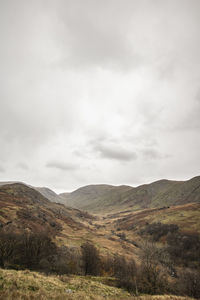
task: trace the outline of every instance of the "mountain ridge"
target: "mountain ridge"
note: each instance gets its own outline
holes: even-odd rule
[[[166,206],[177,205],[195,202],[200,203],[200,176],[196,176],[186,181],[179,181],[163,179],[147,184],[143,184],[136,187],[125,185],[121,185],[117,186],[105,184],[92,184],[81,187],[70,193],[64,193],[58,194],[46,187],[36,187],[20,182],[0,182],[0,187],[6,184],[11,185],[15,183],[23,184],[39,192],[43,196],[52,202],[65,204],[66,206],[86,211],[90,213],[99,214],[104,214],[128,210],[134,210],[150,208],[157,208]]]
[[[163,179],[148,184],[144,184],[136,187],[126,186],[95,185],[87,185],[67,194],[63,193],[61,195],[62,199],[62,203],[80,209],[85,210],[91,213],[108,213],[112,211],[117,211],[129,209],[135,210],[149,208],[183,204],[193,202],[200,202],[200,176],[196,176],[186,181],[178,181]]]

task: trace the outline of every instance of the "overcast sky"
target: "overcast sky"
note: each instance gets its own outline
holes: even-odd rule
[[[200,0],[195,0],[0,0],[0,36],[1,40],[0,53],[0,180],[18,180],[37,186],[47,186],[58,192],[73,190],[84,185],[97,183],[137,185],[154,181],[162,178],[184,180],[200,174]]]

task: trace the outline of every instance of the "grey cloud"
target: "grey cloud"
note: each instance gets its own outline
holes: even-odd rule
[[[172,156],[168,154],[163,154],[158,151],[159,150],[153,149],[146,149],[142,151],[142,156],[143,154],[144,159],[150,160],[154,160],[168,158]]]
[[[0,172],[3,173],[5,172],[5,170],[1,165],[0,167]]]
[[[135,152],[129,151],[125,149],[121,148],[116,144],[111,147],[112,146],[97,145],[95,146],[95,150],[99,152],[101,157],[111,159],[122,161],[129,161],[137,159],[137,156]]]
[[[190,105],[189,105],[186,113],[182,115],[184,116],[183,117],[177,120],[176,124],[171,128],[172,130],[181,131],[194,131],[192,130],[198,131],[200,128],[200,102],[197,94],[197,97],[193,99],[190,100]]]
[[[22,162],[19,162],[17,165],[17,167],[23,170],[28,170],[29,168],[29,167],[26,163]]]
[[[132,0],[104,1],[93,0],[81,1],[69,1],[60,1],[54,5],[59,21],[57,22],[56,41],[60,46],[60,66],[69,67],[87,67],[94,66],[107,69],[123,69],[128,70],[140,66],[146,66],[153,65],[153,68],[158,69],[164,78],[170,78],[170,74],[175,72],[174,70],[180,67],[187,60],[193,61],[193,65],[198,56],[200,45],[198,36],[199,18],[198,13],[200,6],[198,1],[192,0],[192,6],[187,0],[169,1],[136,1]],[[179,29],[183,22],[187,23],[184,30]],[[184,9],[176,10],[179,5]],[[179,42],[177,45],[177,38]]]
[[[48,168],[53,168],[58,169],[64,171],[72,171],[77,169],[78,167],[78,165],[76,164],[63,162],[57,161],[51,161],[47,163],[46,166]]]
[[[141,60],[140,53],[135,51],[130,42],[127,31],[131,18],[134,13],[134,7],[129,10],[124,9],[124,3],[121,1],[112,1],[106,2],[108,1],[93,1],[89,0],[89,1],[74,3],[74,1],[59,1],[60,5],[56,6],[59,18],[61,17],[62,21],[56,32],[57,41],[61,46],[62,51],[61,56],[60,66],[82,67],[97,66],[114,69],[128,69],[133,66],[138,66]],[[131,6],[131,1],[126,2]]]

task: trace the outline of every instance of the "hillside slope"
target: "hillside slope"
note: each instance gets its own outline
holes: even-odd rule
[[[61,203],[62,201],[61,197],[53,191],[50,189],[46,187],[31,187],[35,189],[39,192],[45,197],[52,202],[54,202]]]
[[[187,181],[179,182],[177,182],[172,186],[168,189],[162,192],[162,194],[156,196],[153,200],[153,204],[155,207],[160,205],[159,201],[160,202],[164,205],[177,205],[195,202],[200,202],[200,176],[197,176]]]
[[[163,208],[150,208],[133,212],[117,213],[112,215],[108,215],[107,218],[111,220],[110,224],[112,225],[112,229],[116,231],[128,231],[125,233],[135,235],[140,231],[148,224],[156,223],[169,224],[176,224],[179,228],[181,232],[192,234],[200,234],[200,203],[190,203],[188,204],[180,205]]]
[[[62,203],[62,200],[58,194],[57,194],[52,190],[46,187],[37,187],[27,184],[23,182],[13,181],[0,181],[0,186],[12,184],[18,184],[16,183],[20,184],[25,185],[29,187],[34,189],[43,195],[44,197],[53,202]]]
[[[66,205],[85,210],[92,213],[100,214],[114,212],[118,212],[124,210],[134,210],[174,205],[178,205],[195,202],[200,202],[200,175],[187,181],[182,181],[160,180],[152,183],[139,186],[135,188],[128,186],[116,186],[94,185],[83,187],[66,195],[62,194],[63,201]]]
[[[87,215],[83,216],[83,223],[80,223],[80,217],[81,213],[79,210],[68,208],[61,204],[52,203],[36,190],[20,183],[17,183],[0,186],[0,212],[1,210],[0,219],[1,227],[4,231],[17,232],[27,231],[38,232],[48,232],[53,236],[60,235],[63,229],[63,226],[68,226],[69,231],[76,228],[78,230],[84,229],[84,222],[89,220],[91,216]]]
[[[114,203],[118,203],[121,199],[121,195],[126,192],[134,188],[127,186],[118,186],[106,185],[100,184],[102,185],[90,185],[80,188],[75,191],[71,193],[63,193],[59,195],[63,198],[63,199],[62,203],[67,204],[65,205],[75,207],[77,208],[90,211],[90,210],[94,212],[96,210],[98,211],[100,205],[100,209],[102,209],[102,204],[105,208],[105,206],[113,206]]]
[[[30,300],[95,300],[101,300],[105,299],[110,300],[160,300],[191,300],[193,299],[188,297],[170,296],[165,295],[159,296],[142,296],[136,297],[132,296],[127,292],[121,289],[111,286],[109,286],[104,283],[105,279],[97,277],[67,276],[46,276],[36,272],[26,271],[4,270],[0,269],[0,299],[13,300],[23,299]]]

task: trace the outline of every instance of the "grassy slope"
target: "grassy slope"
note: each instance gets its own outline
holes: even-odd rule
[[[39,192],[45,197],[49,200],[53,202],[61,202],[62,200],[59,196],[59,195],[55,193],[55,192],[48,188],[44,187],[32,187],[35,189]]]
[[[133,189],[132,187],[126,186],[116,186],[118,187],[113,187],[111,190],[96,198],[92,199],[92,204],[91,201],[86,206],[84,203],[83,209],[92,213],[99,214],[97,213],[102,212],[106,211],[107,212],[115,210],[117,208],[121,210],[123,208],[122,204],[123,198],[125,193]]]
[[[88,186],[78,189],[72,193],[68,193],[65,198],[63,194],[63,199],[66,199],[65,203],[70,206],[85,210],[92,213],[99,214],[103,214],[113,212],[118,212],[124,210],[133,210],[174,205],[177,205],[194,202],[200,202],[200,175],[187,181],[176,181],[162,180],[134,188],[127,186],[121,186],[117,187],[104,185]]]
[[[200,176],[198,176],[186,181],[180,182],[176,182],[176,184],[172,187],[171,187],[159,195],[158,195],[153,199],[153,203],[154,207],[159,207],[161,202],[163,206],[165,206],[176,205],[189,203],[194,202],[200,202]]]
[[[36,187],[26,184],[22,182],[12,181],[0,181],[0,186],[9,185],[17,184],[17,183],[19,184],[26,185],[26,186],[36,190],[37,191],[41,193],[39,194],[41,194],[46,198],[51,201],[54,202],[62,203],[62,198],[60,198],[58,194],[57,194],[53,191],[50,189],[46,187]]]
[[[183,205],[170,207],[171,208],[159,209],[149,209],[141,210],[136,212],[128,213],[120,213],[112,216],[109,216],[110,220],[112,220],[108,226],[110,230],[114,230],[117,234],[121,232],[125,233],[127,238],[134,241],[140,240],[138,234],[145,226],[148,222],[150,224],[155,222],[159,222],[167,224],[174,224],[178,225],[181,232],[192,233],[196,233],[200,234],[200,204],[196,203],[191,203]]]
[[[132,296],[127,292],[118,288],[104,284],[105,278],[100,278],[76,276],[46,276],[36,272],[26,271],[4,270],[0,269],[0,299],[13,300],[54,300],[102,300],[104,299],[111,300],[119,299],[124,300],[126,299],[133,300],[187,300],[192,299],[187,297],[167,296],[168,295],[160,296],[144,296],[136,297]]]
[[[63,205],[54,203],[52,203],[39,193],[35,190],[25,185],[18,183],[0,187],[0,213],[1,211],[0,221],[6,231],[20,231],[25,230],[37,232],[42,232],[47,231],[54,236],[59,233],[62,229],[62,223],[69,227],[70,232],[70,228],[78,230],[84,229],[84,224],[80,224],[80,218],[81,212],[75,209],[67,208]],[[82,216],[83,223],[90,220],[90,216],[88,215]]]
[[[113,193],[115,195],[114,199],[119,196],[121,192],[124,192],[132,188],[128,186],[121,186],[117,187],[110,185],[98,184],[100,185],[90,185],[80,188],[75,191],[71,193],[63,193],[59,195],[63,198],[63,203],[64,203],[69,206],[77,207],[77,208],[86,210],[90,210],[90,208],[94,208],[98,207],[98,204],[100,204],[102,199],[110,199]]]

